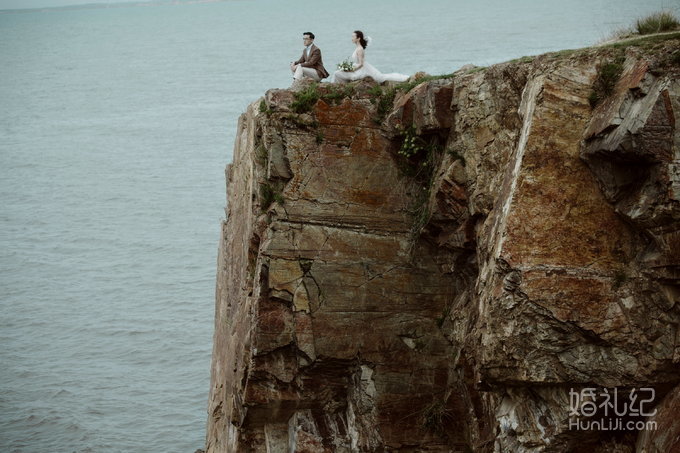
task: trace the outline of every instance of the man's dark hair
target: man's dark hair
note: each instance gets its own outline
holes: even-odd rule
[[[305,32],[304,31],[303,36],[307,35],[313,40],[315,39],[315,35],[311,32]]]

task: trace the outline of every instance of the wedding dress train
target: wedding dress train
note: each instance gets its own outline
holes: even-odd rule
[[[390,81],[403,82],[409,79],[408,75],[397,73],[390,73],[384,74],[379,71],[364,59],[363,67],[355,71],[345,71],[339,70],[334,73],[331,79],[331,82],[336,83],[345,83],[362,79],[368,77],[370,77],[378,83],[382,83],[385,81]],[[355,66],[358,64],[357,53],[358,49],[357,47],[352,55],[351,60]]]

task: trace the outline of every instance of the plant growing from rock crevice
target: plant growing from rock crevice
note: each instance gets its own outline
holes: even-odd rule
[[[456,76],[452,72],[451,74],[431,75],[426,75],[407,82],[403,82],[395,86],[396,89],[405,93],[409,92],[416,87],[426,82],[437,80],[441,80],[450,79]]]
[[[258,164],[264,168],[266,168],[268,164],[269,156],[268,150],[265,147],[261,142],[256,148],[256,160]]]
[[[625,57],[621,55],[614,60],[610,60],[601,64],[597,76],[593,85],[593,90],[589,96],[589,100],[591,107],[594,107],[606,98],[612,94],[623,70],[623,64],[625,60]]]
[[[277,202],[280,204],[284,204],[284,199],[282,195],[282,188],[277,185],[272,185],[269,183],[261,183],[260,186],[259,195],[261,208],[262,212],[266,212],[273,202]]]
[[[354,91],[354,86],[350,85],[340,87],[330,86],[325,92],[319,91],[319,83],[313,83],[301,91],[294,92],[294,100],[291,104],[290,108],[296,113],[304,113],[311,112],[316,103],[321,99],[331,104],[337,105],[344,99],[353,97]]]
[[[377,106],[377,115],[373,120],[378,124],[382,123],[387,114],[391,111],[397,91],[395,87],[387,87],[384,89],[379,85],[374,85],[368,92],[371,97],[371,102]]]
[[[354,93],[354,85],[345,85],[340,87],[331,86],[326,93],[321,94],[320,98],[327,102],[331,103],[335,105],[340,104],[343,99],[351,98]]]
[[[259,107],[259,112],[264,114],[269,115],[273,112],[272,111],[267,105],[266,101],[263,98],[260,102]]]
[[[290,108],[296,113],[303,113],[310,112],[320,97],[317,83],[313,83],[301,91],[299,91],[294,93],[294,100],[291,104]]]
[[[437,326],[441,329],[444,325],[446,321],[449,317],[451,313],[451,307],[450,305],[446,305],[442,311],[441,315],[435,319]]]
[[[434,154],[438,154],[441,151],[440,138],[437,134],[418,134],[415,126],[412,125],[404,129],[398,137],[401,139],[401,144],[397,153],[408,160],[411,165],[416,166],[428,167],[434,163],[431,158]]]
[[[438,134],[418,134],[414,125],[404,129],[400,137],[402,141],[399,150],[397,151],[399,162],[398,166],[403,173],[413,179],[420,188],[414,199],[412,213],[414,220],[412,227],[412,235],[415,240],[429,220],[431,212],[429,207],[435,171],[441,160],[442,152],[441,142],[443,138]]]
[[[416,134],[415,126],[411,126],[404,130],[402,144],[398,152],[401,155],[408,159],[412,158],[425,150],[428,144],[424,139]]]
[[[420,418],[420,423],[422,427],[431,432],[441,436],[446,435],[446,427],[453,422],[453,415],[452,410],[447,407],[447,402],[450,396],[450,389],[443,397],[442,399],[435,399],[423,409]]]

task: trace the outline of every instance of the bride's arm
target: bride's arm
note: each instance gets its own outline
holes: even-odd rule
[[[358,64],[352,69],[355,71],[359,69],[363,66],[364,62],[364,51],[363,49],[359,49],[357,53],[357,62]]]

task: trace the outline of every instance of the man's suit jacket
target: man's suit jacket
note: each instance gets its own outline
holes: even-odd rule
[[[310,54],[308,58],[306,54],[306,49],[303,49],[302,55],[300,59],[294,62],[295,64],[299,64],[304,67],[312,68],[316,70],[321,80],[329,76],[329,74],[326,70],[323,65],[321,53],[320,49],[313,44],[312,43],[310,50]]]

